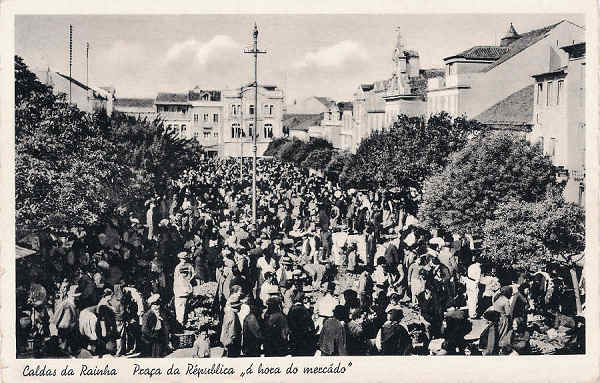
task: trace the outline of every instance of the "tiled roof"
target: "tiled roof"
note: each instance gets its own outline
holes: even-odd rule
[[[114,101],[114,107],[131,107],[148,108],[152,108],[154,105],[154,99],[150,98],[119,98]]]
[[[446,60],[453,58],[463,58],[473,60],[497,60],[511,49],[509,47],[491,46],[475,46],[473,47],[454,55],[443,59]]]
[[[545,27],[530,31],[526,33],[520,35],[520,37],[508,45],[508,51],[504,54],[496,61],[488,66],[484,71],[485,72],[489,71],[508,60],[509,59],[539,41],[545,37],[545,35],[565,20],[559,22]]]
[[[188,94],[186,93],[175,93],[159,92],[156,98],[156,104],[163,103],[186,104],[188,103]]]
[[[70,79],[72,83],[87,91],[87,90],[91,89],[89,87],[77,80],[68,76],[69,75],[64,75],[58,72],[56,72],[57,74],[67,80],[69,80]]]
[[[323,118],[322,114],[285,114],[283,118],[282,124],[284,129],[286,128],[289,130],[299,130],[307,132],[310,126],[318,125]]]
[[[534,85],[532,84],[512,94],[486,110],[474,118],[480,122],[487,125],[505,126],[513,130],[517,127],[525,128],[532,123],[534,96]]]

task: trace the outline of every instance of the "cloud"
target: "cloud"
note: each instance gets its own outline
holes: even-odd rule
[[[165,58],[165,63],[168,64],[186,58],[193,56],[199,64],[204,65],[234,51],[239,50],[239,45],[230,37],[226,35],[217,35],[207,42],[200,42],[194,39],[190,39],[173,45],[167,52]]]
[[[350,40],[346,40],[336,44],[321,48],[315,51],[306,53],[306,54],[300,61],[296,62],[293,66],[298,69],[313,67],[332,69],[338,68],[347,63],[353,61],[365,61],[367,58],[366,50],[359,44]]]

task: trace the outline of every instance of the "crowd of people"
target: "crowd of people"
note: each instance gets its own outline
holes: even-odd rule
[[[225,357],[365,355],[519,355],[531,353],[530,335],[534,331],[563,336],[569,353],[584,353],[584,317],[576,313],[573,296],[558,267],[541,270],[500,270],[481,259],[479,241],[468,234],[422,229],[414,216],[403,210],[403,200],[386,189],[364,190],[345,189],[324,177],[276,160],[259,160],[257,168],[256,222],[252,213],[252,181],[247,162],[241,172],[238,160],[211,159],[174,181],[165,194],[147,200],[143,212],[120,207],[109,220],[96,227],[81,227],[37,233],[40,251],[17,269],[17,341],[19,353],[33,352],[35,357],[163,357],[184,346],[190,350],[189,356],[206,357],[219,347]],[[215,286],[207,321],[190,321],[196,295],[208,286]],[[192,342],[183,342],[184,334],[192,334]],[[530,319],[537,314],[539,323]]]

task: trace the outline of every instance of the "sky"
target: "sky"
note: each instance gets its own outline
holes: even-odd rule
[[[86,82],[85,45],[89,41],[89,84],[96,86],[115,86],[117,97],[155,97],[158,92],[182,92],[197,86],[204,89],[225,89],[238,87],[253,80],[253,57],[243,53],[244,48],[251,46],[253,23],[257,23],[259,31],[259,49],[266,50],[267,54],[259,55],[258,83],[278,85],[284,89],[288,103],[311,96],[326,96],[340,101],[349,99],[360,84],[389,78],[393,67],[391,59],[398,26],[404,39],[406,48],[419,51],[421,68],[441,68],[444,58],[476,45],[497,45],[511,21],[519,34],[566,19],[584,27],[584,14],[510,14],[352,15],[216,15],[140,15],[132,16],[68,15],[17,16],[15,23],[15,50],[32,69],[49,69],[68,74],[69,24],[73,25],[73,78]]]

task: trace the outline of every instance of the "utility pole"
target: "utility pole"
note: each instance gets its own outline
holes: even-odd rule
[[[243,115],[243,102],[242,104],[243,96],[243,85],[240,89],[240,121],[239,128],[240,134],[242,130],[244,122]],[[240,183],[242,182],[243,176],[243,142],[241,134],[239,138],[240,140]]]
[[[88,108],[89,106],[90,100],[89,81],[89,42],[86,42],[86,82],[87,92]]]
[[[72,100],[72,25],[69,25],[69,104],[71,104]]]
[[[258,54],[266,54],[266,51],[260,51],[258,48],[258,30],[255,22],[253,33],[253,48],[244,50],[245,53],[254,55],[254,80],[255,93],[254,124],[254,128],[252,133],[253,149],[253,157],[252,202],[252,211],[253,223],[256,229],[256,173],[257,151],[256,132],[258,128],[258,91],[257,68],[257,62]]]

